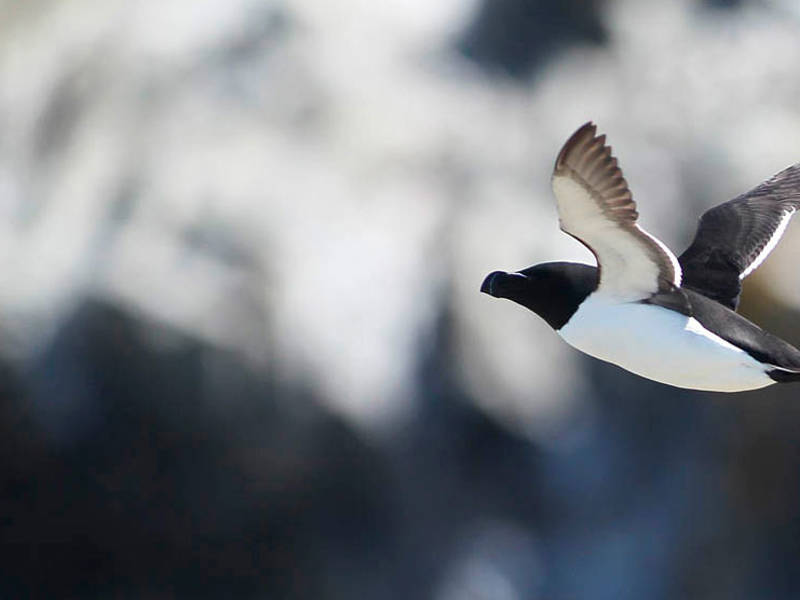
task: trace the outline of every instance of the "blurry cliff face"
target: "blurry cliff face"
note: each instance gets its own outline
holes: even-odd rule
[[[728,547],[745,563],[771,545],[792,544],[795,462],[790,387],[721,401],[663,388],[579,357],[532,315],[477,293],[484,274],[550,260],[593,261],[588,251],[560,232],[548,182],[556,149],[579,124],[593,118],[614,145],[647,227],[679,252],[690,239],[698,215],[800,159],[798,15],[790,3],[458,0],[393,2],[294,0],[44,1],[0,2],[0,349],[9,544],[8,591],[23,592],[43,563],[57,563],[63,576],[40,590],[52,596],[64,581],[75,596],[125,589],[153,593],[167,589],[175,571],[185,574],[178,596],[283,593],[287,597],[419,597],[417,585],[436,598],[657,597],[683,588],[709,593],[709,577],[719,575],[718,597],[770,578],[768,560],[739,572],[723,560]],[[794,268],[800,237],[791,227],[777,252],[748,282],[743,310],[798,343],[800,272]],[[216,588],[205,566],[222,557]],[[698,556],[711,556],[707,572],[693,567]]]
[[[799,43],[791,22],[765,10],[705,11],[689,3],[534,3],[415,2],[383,6],[360,2],[235,2],[103,3],[103,7],[77,2],[5,4],[0,51],[0,179],[4,352],[24,361],[35,355],[81,299],[91,296],[110,300],[237,352],[255,365],[274,364],[286,378],[307,380],[340,412],[360,424],[387,424],[412,410],[414,359],[442,304],[452,303],[458,334],[461,371],[486,409],[527,429],[570,410],[583,385],[573,357],[539,322],[475,294],[476,283],[488,270],[554,259],[592,260],[588,252],[558,231],[547,181],[554,153],[567,134],[591,117],[609,134],[642,207],[643,221],[677,248],[690,237],[694,218],[705,206],[730,196],[794,160],[798,127],[793,57]],[[532,400],[528,391],[533,380],[544,393]],[[515,45],[531,60],[513,63]]]

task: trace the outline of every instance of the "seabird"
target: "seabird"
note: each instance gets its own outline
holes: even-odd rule
[[[694,240],[678,259],[665,244],[637,225],[638,213],[627,183],[603,135],[596,135],[596,126],[590,122],[579,128],[566,142],[557,156],[552,178],[561,229],[589,248],[596,258],[597,266],[565,262],[542,263],[516,272],[493,271],[484,279],[480,291],[501,298],[509,299],[538,314],[570,345],[589,355],[614,364],[643,377],[681,388],[726,392],[753,390],[777,383],[800,381],[800,349],[765,331],[736,312],[743,279],[757,268],[774,248],[800,205],[800,163],[789,167],[748,192],[708,210],[701,216]]]

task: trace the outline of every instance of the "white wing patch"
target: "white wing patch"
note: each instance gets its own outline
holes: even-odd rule
[[[672,266],[674,273],[674,277],[670,280],[677,288],[682,284],[682,269],[678,259],[665,243],[643,229],[637,224],[636,229],[647,237],[660,248]]]
[[[742,349],[737,347],[706,328],[698,321],[694,317],[690,317],[687,321],[685,328],[686,331],[703,336],[715,344],[732,352],[739,353],[745,353]]]
[[[767,243],[752,262],[740,273],[739,278],[741,281],[761,265],[761,264],[772,251],[778,243],[783,235],[796,209],[791,208],[784,212],[780,222]]]
[[[663,277],[663,269],[658,259],[670,262],[675,276],[670,275],[670,282],[678,287],[681,281],[681,270],[677,259],[667,246],[635,224],[621,224],[609,218],[590,191],[580,182],[569,177],[556,174],[551,181],[556,196],[560,223],[562,229],[588,246],[596,256],[600,270],[599,292],[610,295],[623,302],[636,300],[648,297],[660,289],[659,278]]]

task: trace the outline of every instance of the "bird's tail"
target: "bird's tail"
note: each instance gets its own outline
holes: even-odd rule
[[[800,371],[791,370],[779,368],[774,368],[766,372],[769,377],[779,383],[787,383],[800,381]]]

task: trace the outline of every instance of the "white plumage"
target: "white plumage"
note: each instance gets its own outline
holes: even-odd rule
[[[720,392],[742,391],[762,388],[775,383],[764,371],[764,365],[745,352],[705,328],[695,319],[655,305],[636,303],[619,303],[601,294],[592,294],[558,333],[569,344],[579,350],[596,358],[615,364],[644,377],[677,387]]]

